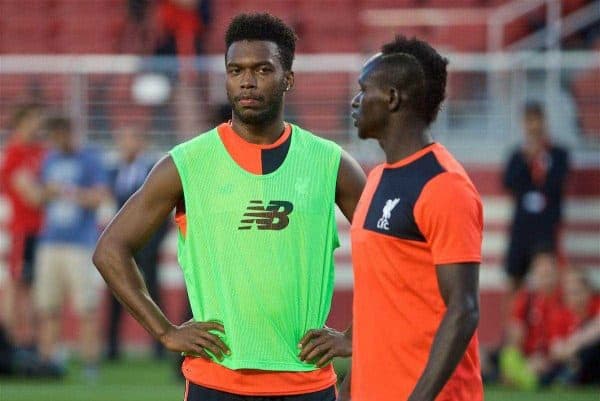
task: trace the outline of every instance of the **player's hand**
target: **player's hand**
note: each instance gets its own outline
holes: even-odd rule
[[[217,322],[196,322],[191,320],[179,326],[174,326],[165,333],[160,339],[161,342],[168,350],[188,354],[196,355],[209,360],[212,359],[206,351],[212,353],[218,360],[222,360],[224,355],[230,355],[230,350],[217,335],[210,332],[215,330],[224,333],[224,329],[223,325]]]
[[[326,365],[335,357],[349,357],[352,353],[352,344],[351,340],[346,334],[327,327],[321,329],[308,331],[300,341],[299,346],[301,350],[299,357],[303,361],[309,362],[317,359],[316,366],[321,367]]]

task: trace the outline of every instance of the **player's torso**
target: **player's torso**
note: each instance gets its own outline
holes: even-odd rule
[[[431,151],[424,150],[400,165],[381,165],[374,168],[369,177],[353,218],[351,233],[354,274],[353,393],[353,398],[387,400],[408,398],[426,363],[436,330],[446,309],[439,291],[431,250],[420,228],[414,211],[424,188],[433,179],[446,171],[446,166],[439,162],[437,154],[439,145],[434,144]],[[446,392],[456,394],[463,387],[450,385]]]
[[[182,177],[186,205],[187,233],[184,241],[180,241],[179,260],[183,268],[195,318],[203,320],[223,320],[233,355],[222,364],[232,368],[260,368],[276,370],[313,370],[312,366],[300,363],[297,357],[297,342],[307,330],[323,324],[328,313],[333,287],[333,250],[337,245],[334,206],[339,151],[302,132],[292,132],[289,151],[281,166],[271,173],[258,176],[242,169],[230,156],[215,131],[200,138],[193,155],[179,157],[176,150],[172,154]]]

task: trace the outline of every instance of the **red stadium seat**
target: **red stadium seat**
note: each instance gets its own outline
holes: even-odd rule
[[[597,77],[600,77],[600,69],[593,69],[578,76],[573,82],[572,87],[578,107],[578,113],[580,125],[583,134],[591,138],[595,138],[595,141],[600,140],[600,82]]]

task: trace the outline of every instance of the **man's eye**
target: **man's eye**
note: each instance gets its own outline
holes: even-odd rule
[[[261,67],[259,70],[259,72],[263,74],[269,73],[273,70],[269,67]]]

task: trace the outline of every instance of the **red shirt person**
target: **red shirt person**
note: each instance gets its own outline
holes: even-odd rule
[[[578,384],[600,384],[600,366],[598,362],[600,355],[600,296],[595,292],[582,271],[570,270],[564,274],[562,285],[564,301],[564,306],[552,316],[551,332],[550,355],[554,363],[575,368],[571,375],[574,382]]]
[[[38,138],[42,117],[41,109],[33,104],[19,108],[13,118],[13,130],[0,160],[0,187],[3,195],[8,201],[11,210],[7,226],[11,241],[8,258],[10,276],[14,284],[11,315],[7,317],[7,326],[15,341],[21,345],[29,345],[34,340],[30,321],[29,288],[33,279],[33,264],[36,236],[41,227],[43,216],[40,207],[41,195],[37,180],[45,153],[45,149]]]
[[[524,355],[529,357],[537,355],[545,358],[549,350],[552,320],[554,315],[560,307],[560,301],[558,281],[558,275],[555,256],[552,252],[540,251],[532,257],[531,270],[528,286],[517,293],[512,310],[511,318],[508,328],[507,344],[517,347]]]
[[[40,109],[34,106],[25,106],[14,115],[14,130],[9,139],[0,164],[0,181],[3,194],[8,199],[11,209],[8,226],[12,241],[10,261],[10,269],[13,277],[20,277],[22,273],[23,255],[25,244],[30,238],[35,236],[41,227],[43,215],[39,205],[36,182],[45,153],[45,149],[38,139],[38,135],[42,117]]]

